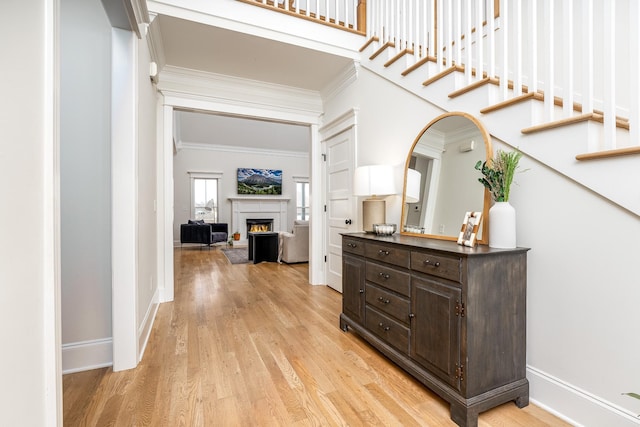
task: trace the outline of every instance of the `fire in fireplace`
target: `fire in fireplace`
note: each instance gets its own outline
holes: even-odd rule
[[[271,218],[269,219],[246,219],[247,232],[267,232],[272,231],[273,225],[273,219]]]

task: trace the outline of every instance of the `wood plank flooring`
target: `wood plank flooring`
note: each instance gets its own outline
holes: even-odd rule
[[[292,265],[269,263],[231,265],[219,249],[184,248],[175,250],[175,302],[161,304],[143,360],[136,369],[115,373],[109,368],[64,375],[64,426],[453,426],[446,403],[391,363],[352,332],[346,333],[340,330],[341,295],[327,286],[308,286],[308,264]],[[480,415],[479,426],[563,426],[569,425],[532,404],[520,410],[511,402]]]

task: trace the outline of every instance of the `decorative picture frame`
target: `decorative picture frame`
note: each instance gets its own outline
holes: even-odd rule
[[[477,242],[477,236],[481,222],[482,212],[466,212],[464,219],[457,242],[458,244],[470,247],[475,247]]]
[[[282,170],[247,168],[237,168],[237,175],[238,195],[282,195]]]

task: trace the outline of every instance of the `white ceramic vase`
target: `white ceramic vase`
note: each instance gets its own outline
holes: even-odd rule
[[[516,212],[514,207],[508,202],[495,202],[489,211],[489,246],[493,248],[516,248]]]

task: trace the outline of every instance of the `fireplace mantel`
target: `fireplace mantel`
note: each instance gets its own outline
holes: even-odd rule
[[[230,232],[240,231],[241,235],[240,241],[246,241],[246,218],[261,219],[273,219],[273,231],[284,231],[288,224],[287,219],[288,205],[290,198],[279,196],[239,196],[227,198],[231,203],[231,219],[232,219]]]

